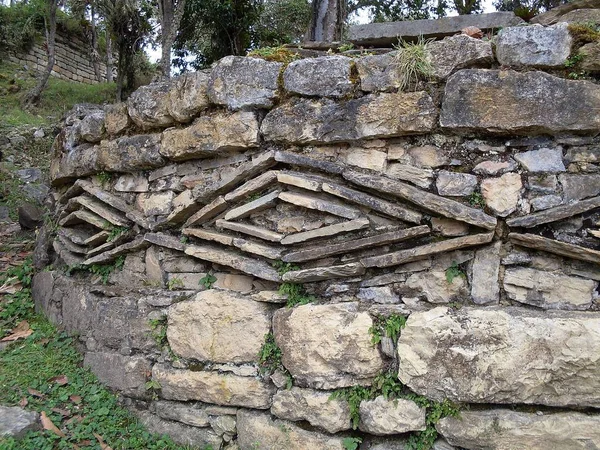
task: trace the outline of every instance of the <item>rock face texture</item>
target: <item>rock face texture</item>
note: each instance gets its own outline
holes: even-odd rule
[[[28,431],[40,428],[39,419],[39,414],[32,411],[27,411],[19,407],[12,407],[0,406],[0,438],[8,438],[10,437],[18,439],[24,437]]]
[[[599,365],[595,356],[600,345],[598,322],[600,317],[597,313],[571,313],[567,312],[547,313],[515,308],[495,309],[480,309],[466,308],[456,311],[441,307],[425,312],[412,314],[398,342],[398,351],[400,363],[399,379],[418,393],[437,399],[449,398],[456,401],[479,403],[526,403],[553,406],[598,405],[600,399],[597,393]],[[573,353],[570,348],[577,341],[577,352]]]
[[[142,87],[124,103],[106,106],[80,105],[68,113],[52,147],[51,185],[44,212],[38,208],[32,226],[40,226],[34,259],[33,295],[38,309],[67,332],[77,335],[85,365],[135,409],[142,423],[182,444],[224,450],[349,449],[362,437],[361,449],[402,450],[432,446],[433,450],[589,449],[599,447],[595,410],[600,407],[600,89],[596,81],[571,79],[581,68],[561,68],[578,46],[562,22],[594,16],[599,0],[576,0],[540,16],[541,27],[527,25],[511,13],[457,16],[431,21],[374,24],[352,29],[360,46],[434,37],[422,49],[432,71],[407,84],[400,64],[409,48],[350,49],[286,48],[295,56],[290,64],[230,55],[206,70]],[[41,171],[26,167],[17,174],[27,192],[37,192]],[[0,137],[0,148],[22,137]],[[455,417],[451,401],[462,403],[462,413]]]

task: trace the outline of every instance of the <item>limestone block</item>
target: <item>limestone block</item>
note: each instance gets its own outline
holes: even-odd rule
[[[159,401],[154,403],[156,414],[162,418],[179,422],[188,425],[196,427],[206,427],[210,426],[209,417],[205,410],[195,405],[183,404],[178,402],[164,401]]]
[[[125,395],[133,397],[142,398],[147,397],[148,393],[145,386],[151,372],[151,362],[147,359],[141,356],[124,356],[117,353],[99,352],[86,352],[84,360],[84,365],[90,368],[102,383],[113,389],[117,390]]]
[[[351,429],[350,411],[347,401],[336,399],[330,399],[331,393],[309,389],[304,389],[296,387],[292,387],[291,389],[281,390],[277,392],[273,398],[273,404],[271,409],[271,413],[279,418],[294,421],[306,420],[312,425],[322,429],[330,433],[336,433],[340,431]]]
[[[185,128],[177,129],[168,129],[163,134],[162,154],[170,159],[181,160],[214,156],[218,156],[223,152],[246,149],[258,146],[258,122],[256,116],[253,112],[242,112],[230,113],[218,112],[202,116],[195,120],[193,124]]]
[[[171,116],[179,122],[189,122],[201,111],[209,107],[208,90],[208,82],[209,74],[205,71],[197,71],[184,74],[175,79],[173,86],[169,92],[168,97],[168,111]]]
[[[562,174],[557,177],[563,189],[563,199],[564,203],[571,203],[590,197],[596,196],[600,194],[600,174]]]
[[[224,105],[233,110],[245,108],[271,108],[278,95],[278,79],[283,63],[271,62],[257,58],[227,56],[219,61],[211,73],[208,86],[208,95],[211,102],[220,105]]]
[[[94,143],[100,142],[104,135],[105,129],[105,115],[104,111],[99,111],[88,115],[81,121],[80,126],[80,131],[82,139],[87,142]]]
[[[179,289],[190,290],[195,290],[197,291],[203,289],[203,284],[202,286],[201,281],[207,274],[203,272],[168,272],[167,275],[167,282],[169,287],[173,290]]]
[[[281,309],[276,312],[273,319],[273,328],[276,341],[282,351],[283,364],[290,372],[299,386],[327,389],[350,386],[357,384],[368,385],[385,365],[377,349],[372,345],[368,331],[373,323],[371,317],[365,312],[360,312],[358,302],[326,305],[305,305],[290,309]],[[345,327],[340,327],[339,323],[344,323]],[[316,322],[319,326],[313,327]]]
[[[341,450],[345,448],[342,442],[343,438],[312,431],[305,430],[289,422],[278,420],[272,420],[269,414],[244,410],[238,410],[237,419],[238,444],[241,449],[259,448],[261,450],[303,450],[308,449],[331,450]]]
[[[388,177],[405,181],[408,181],[422,188],[429,188],[433,180],[433,171],[429,169],[418,168],[411,165],[393,163],[389,165],[386,173]]]
[[[364,401],[360,402],[360,416],[359,429],[365,432],[379,436],[403,433],[411,431],[425,430],[425,408],[422,408],[412,401],[403,399],[387,400],[381,395],[372,400]]]
[[[533,173],[540,172],[549,172],[553,173],[566,171],[562,158],[562,151],[560,147],[555,149],[545,148],[537,150],[532,150],[514,155],[515,160],[519,162],[526,170]]]
[[[583,46],[579,50],[579,54],[583,56],[580,66],[582,70],[592,72],[596,72],[600,71],[600,44],[597,40],[596,42],[589,43]]]
[[[358,99],[340,102],[335,102],[326,99],[318,100],[300,99],[286,103],[271,111],[264,119],[261,130],[266,140],[295,144],[348,142],[363,139],[372,139],[382,137],[390,137],[425,133],[432,130],[436,122],[437,110],[430,96],[424,92],[374,94]]]
[[[230,291],[223,291],[211,289],[200,293],[192,300],[178,303],[170,307],[168,317],[167,337],[172,350],[177,354],[186,358],[192,358],[202,361],[242,363],[255,361],[264,341],[264,337],[270,330],[272,307],[266,303],[254,301],[240,294]]]
[[[499,241],[491,245],[480,249],[475,252],[475,256],[471,270],[471,296],[473,301],[477,304],[497,304],[499,300],[499,283],[498,279],[500,266],[500,256],[501,242]]]
[[[461,402],[511,404],[515,403],[538,404],[552,406],[588,406],[597,407],[600,403],[600,361],[597,357],[600,350],[600,313],[590,312],[544,311],[519,308],[463,308],[459,310],[439,307],[426,312],[416,312],[411,314],[398,342],[399,368],[399,380],[417,393],[438,400],[448,399]]]
[[[430,42],[427,46],[428,55],[433,69],[433,76],[440,79],[445,79],[454,72],[460,69],[478,67],[483,68],[490,67],[494,60],[492,49],[491,42],[473,38],[464,34],[447,37],[443,40]]]
[[[145,176],[141,175],[128,174],[124,174],[117,178],[116,183],[115,181],[114,189],[119,192],[134,192],[138,193],[143,192],[147,192],[149,188],[149,184],[148,180]]]
[[[431,303],[448,303],[466,296],[467,292],[467,283],[463,276],[457,276],[452,279],[452,282],[448,282],[444,271],[431,271],[429,272],[420,272],[412,274],[406,281],[406,286],[417,291],[426,297],[427,301]]]
[[[497,133],[557,134],[561,132],[597,132],[600,128],[600,116],[588,112],[600,108],[600,86],[584,81],[565,80],[539,71],[523,72],[467,69],[458,72],[450,77],[446,85],[440,120],[440,126],[455,131],[473,131]]]
[[[351,78],[352,59],[345,56],[336,55],[334,56],[325,56],[314,58],[306,58],[291,62],[286,68],[283,76],[284,88],[289,92],[306,96],[313,96],[339,98],[349,94],[354,88]]]
[[[585,310],[590,308],[597,283],[592,280],[562,275],[534,269],[517,267],[507,269],[504,278],[504,288],[508,297],[522,303],[546,309],[556,309]]]
[[[115,140],[101,142],[98,158],[98,165],[100,170],[104,170],[118,172],[130,172],[155,168],[165,165],[166,161],[160,153],[161,145],[161,134],[149,134],[147,135],[124,136]]]
[[[600,416],[573,412],[549,414],[538,414],[514,411],[503,409],[494,409],[479,411],[462,411],[459,418],[448,417],[441,420],[435,428],[452,444],[462,448],[526,449],[531,450],[563,449],[583,450],[600,446]]]
[[[526,66],[542,68],[559,67],[563,66],[570,54],[571,50],[572,39],[566,23],[560,23],[552,26],[546,27],[537,24],[529,26],[510,27],[502,29],[499,33],[496,45],[496,55],[500,64],[517,67]]]
[[[146,216],[159,215],[165,215],[169,213],[172,207],[172,202],[176,195],[171,191],[165,191],[167,192],[153,193],[142,193],[138,195],[136,202],[136,207],[142,211]]]
[[[481,193],[485,201],[486,206],[490,208],[494,213],[502,217],[505,217],[515,211],[521,197],[522,183],[520,175],[515,173],[507,173],[498,178],[490,178],[486,179],[481,182]]]
[[[172,125],[174,121],[173,117],[169,114],[169,93],[172,88],[172,81],[153,83],[139,88],[131,94],[127,101],[127,107],[129,115],[135,124],[143,129],[162,128]]]
[[[360,78],[360,90],[367,92],[388,92],[397,89],[400,85],[400,73],[397,62],[397,52],[391,52],[380,55],[371,55],[362,57],[355,60],[356,67]]]
[[[59,157],[55,157],[52,161],[50,167],[50,177],[52,185],[59,185],[64,183],[77,177],[82,177],[94,174],[99,170],[99,162],[98,162],[100,147],[89,144],[83,144],[72,148],[68,152],[63,154]],[[58,135],[57,140],[61,137]]]
[[[130,123],[130,119],[127,110],[127,103],[118,103],[116,104],[107,105],[104,107],[105,115],[105,124],[107,133],[111,136],[118,135],[128,127]]]
[[[515,170],[517,166],[513,160],[501,161],[495,161],[487,160],[489,161],[484,161],[478,164],[473,168],[473,172],[477,174],[494,176],[498,175]]]
[[[172,369],[156,363],[152,369],[152,379],[160,383],[162,397],[168,400],[177,400],[181,401],[198,400],[208,403],[227,406],[239,406],[258,409],[268,409],[271,404],[271,397],[273,393],[274,387],[253,377],[245,377],[215,372]]]
[[[428,168],[435,168],[449,164],[450,160],[443,150],[431,145],[427,145],[423,146],[413,147],[408,150],[408,156],[413,164],[419,167]]]
[[[436,181],[436,185],[439,195],[450,196],[468,196],[473,193],[478,183],[477,177],[473,175],[469,174],[444,171],[439,171]]]
[[[160,435],[166,434],[170,436],[174,442],[187,447],[209,448],[220,449],[222,444],[222,439],[211,428],[199,428],[191,426],[187,426],[180,423],[168,420],[164,420],[146,411],[136,412],[141,424],[151,432]]]
[[[40,428],[39,422],[39,413],[32,411],[28,411],[16,406],[12,407],[2,406],[0,404],[0,438],[13,438],[18,439],[22,438],[30,431]]]

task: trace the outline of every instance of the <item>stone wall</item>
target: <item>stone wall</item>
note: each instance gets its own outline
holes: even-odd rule
[[[78,38],[74,37],[64,37],[57,33],[56,40],[56,50],[55,65],[51,74],[52,76],[69,81],[74,81],[89,84],[98,84],[91,60],[89,45]],[[45,42],[36,42],[30,50],[24,54],[9,54],[6,59],[15,64],[25,65],[30,69],[37,71],[41,71],[45,70],[47,63],[47,52],[45,46]],[[106,79],[106,66],[103,62],[99,62],[100,74],[105,82]]]
[[[458,34],[428,45],[435,77],[400,92],[396,54],[346,56],[332,55],[283,63],[240,57],[225,57],[211,70],[140,88],[125,104],[75,108],[55,142],[51,172],[57,234],[42,230],[36,251],[37,267],[51,263],[54,269],[36,274],[33,288],[37,306],[67,330],[78,333],[85,349],[85,361],[105,384],[114,388],[154,431],[167,432],[181,442],[218,449],[352,449],[353,438],[362,439],[361,449],[429,448],[439,431],[435,449],[580,449],[600,447],[600,314],[599,310],[600,244],[600,86],[595,80],[569,80],[563,67],[572,41],[566,26],[505,27],[495,43]],[[449,402],[462,405],[462,413],[454,418]],[[70,265],[70,276],[58,269]]]

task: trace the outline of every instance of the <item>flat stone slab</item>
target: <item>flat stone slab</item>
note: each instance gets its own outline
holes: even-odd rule
[[[361,275],[365,273],[365,267],[359,263],[350,263],[348,264],[307,269],[286,272],[282,277],[283,281],[287,282],[302,283],[310,282],[333,279],[344,278]]]
[[[313,195],[296,192],[285,191],[280,193],[279,194],[279,198],[284,201],[298,206],[323,212],[348,219],[357,219],[361,214],[360,210],[345,206],[336,202]]]
[[[509,236],[510,241],[517,245],[544,251],[579,260],[600,264],[600,251],[584,247],[539,236],[531,234],[526,234],[510,233]]]
[[[446,85],[440,118],[440,125],[445,129],[456,132],[484,132],[500,134],[558,134],[562,132],[598,132],[600,128],[600,115],[589,113],[600,109],[600,86],[586,81],[578,81],[562,79],[539,71],[521,72],[511,71],[466,69],[458,72],[450,77]]]
[[[421,408],[414,402],[410,400],[402,399],[387,400],[384,396],[380,395],[374,399],[361,402],[359,411],[360,415],[359,429],[367,433],[381,436],[417,431],[425,429],[425,408]]]
[[[299,306],[292,309],[283,308],[274,313],[273,328],[276,341],[282,351],[283,363],[293,377],[297,385],[321,389],[330,389],[355,385],[370,385],[373,379],[385,365],[378,350],[371,342],[368,330],[374,324],[368,313],[359,311],[359,303],[344,303],[328,305],[309,305]],[[319,323],[318,328],[312,325]],[[346,324],[341,328],[340,323]]]
[[[0,438],[5,437],[11,437],[17,439],[24,437],[28,431],[38,429],[39,427],[39,415],[37,412],[25,410],[19,407],[8,407],[0,405]]]
[[[532,450],[565,449],[582,449],[600,447],[600,416],[596,414],[585,414],[576,412],[540,414],[513,411],[505,409],[493,409],[481,411],[461,411],[459,418],[449,417],[443,418],[436,426],[437,431],[452,445],[463,448],[525,449]]]
[[[398,341],[399,369],[399,380],[418,394],[440,401],[446,398],[456,402],[509,404],[520,403],[554,406],[584,406],[596,407],[600,406],[600,312],[543,311],[520,308],[463,308],[459,310],[439,307],[429,311],[412,313]]]
[[[287,67],[283,75],[284,88],[289,92],[306,96],[332,97],[337,98],[343,97],[351,93],[354,87],[351,79],[352,63],[352,59],[348,57],[339,55],[325,56],[314,58],[306,58],[291,62]]]
[[[390,47],[400,40],[415,41],[420,37],[427,39],[454,35],[466,27],[473,26],[485,31],[517,25],[524,22],[511,12],[493,12],[495,13],[464,15],[442,18],[434,20],[415,20],[396,22],[376,23],[350,26],[348,32],[348,40],[358,46]]]
[[[225,214],[224,219],[228,221],[244,218],[249,216],[252,214],[257,213],[273,206],[281,191],[275,191],[266,195],[237,207],[230,210]]]
[[[241,294],[230,291],[210,289],[197,294],[194,299],[177,303],[169,308],[167,334],[169,344],[174,353],[185,358],[191,358],[201,361],[206,361],[237,364],[256,361],[265,336],[270,330],[272,310],[269,304],[254,301]]]
[[[216,222],[217,227],[224,228],[242,233],[269,241],[274,242],[281,242],[285,235],[278,233],[274,232],[261,227],[256,226],[243,223],[231,222],[225,220],[219,219]]]
[[[280,242],[285,245],[289,245],[323,237],[328,237],[347,232],[350,232],[366,228],[371,224],[367,218],[360,218],[358,219],[352,220],[328,226],[326,226],[313,230],[292,234],[285,237]]]

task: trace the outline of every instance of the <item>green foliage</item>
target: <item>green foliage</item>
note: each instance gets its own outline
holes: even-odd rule
[[[349,51],[354,49],[354,44],[350,43],[343,43],[338,49],[339,52],[344,52]]]
[[[288,263],[281,261],[278,260],[273,262],[273,266],[277,271],[280,276],[282,276],[286,273],[291,271],[295,271],[300,269],[298,266],[291,263]]]
[[[120,270],[123,268],[125,260],[125,256],[121,255],[116,258],[111,264],[94,264],[89,266],[79,265],[72,266],[68,267],[66,271],[66,275],[70,276],[72,273],[77,271],[88,272],[99,277],[102,283],[107,285],[111,274],[116,270]]]
[[[129,227],[126,227],[112,226],[109,232],[109,235],[107,239],[107,242],[111,242],[115,240],[123,234],[129,231]]]
[[[483,209],[485,206],[485,200],[480,192],[474,192],[468,197],[468,201],[471,206],[473,206],[478,207]]]
[[[264,47],[269,46],[273,47],[289,43],[300,43],[309,25],[311,17],[311,5],[309,0],[264,0],[260,6],[260,10],[253,38],[253,46],[257,46]]]
[[[207,289],[211,289],[213,285],[217,280],[217,278],[213,275],[211,273],[207,273],[204,277],[199,280],[199,284],[203,286]]]
[[[425,397],[413,394],[405,397],[414,401],[420,406],[426,408],[426,430],[414,432],[410,435],[406,446],[407,450],[427,450],[431,449],[438,436],[435,426],[442,418],[450,416],[455,417],[459,417],[459,411],[458,407],[446,399],[442,402],[438,402],[430,400]]]
[[[167,287],[169,291],[177,290],[178,289],[182,289],[184,286],[183,280],[180,279],[180,278],[174,277],[170,279],[169,279],[167,283]]]
[[[364,8],[368,9],[370,18],[374,22],[382,22],[412,20],[437,18],[445,16],[449,6],[446,1],[418,0],[350,0],[348,3],[348,12],[353,13],[360,9]],[[479,1],[474,3],[479,6]]]
[[[360,419],[360,415],[359,411],[360,403],[364,400],[369,400],[375,398],[373,395],[372,389],[368,387],[358,386],[354,386],[334,391],[330,396],[330,399],[341,399],[347,401],[349,407],[352,426],[353,429],[357,429]]]
[[[282,362],[282,352],[275,341],[274,335],[271,332],[265,335],[264,342],[258,354],[259,370],[262,375],[271,374],[278,370],[282,371],[287,376],[287,384],[286,388],[290,390],[293,381],[291,375],[284,366]]]
[[[494,0],[494,5],[498,11],[513,11],[518,16],[528,21],[536,15],[560,5],[568,2],[568,0]]]
[[[294,52],[287,48],[281,47],[262,47],[248,52],[247,56],[252,57],[260,58],[269,61],[281,62],[285,64],[289,64],[291,62],[302,58],[297,52]],[[253,198],[252,199],[252,195],[249,199],[254,200],[261,197]]]
[[[407,317],[397,314],[393,314],[387,317],[378,317],[374,320],[374,324],[368,329],[371,336],[371,342],[375,345],[381,342],[381,338],[384,336],[391,338],[395,343],[400,335],[401,330],[406,325]]]
[[[427,45],[429,41],[426,41],[420,36],[417,42],[413,43],[402,41],[395,47],[398,51],[396,56],[395,61],[399,75],[399,90],[403,91],[412,86],[416,89],[417,82],[421,79],[428,79],[432,76],[433,68],[429,59],[427,49]]]
[[[112,175],[110,172],[102,171],[96,175],[98,181],[104,185],[108,184],[112,179]]]
[[[573,39],[572,47],[576,49],[580,47],[585,44],[595,42],[600,40],[600,25],[592,23],[572,23],[568,25],[568,29]]]
[[[452,284],[454,279],[457,277],[461,277],[466,278],[466,275],[458,265],[456,261],[453,261],[450,267],[447,268],[445,272],[446,281],[450,284]]]
[[[342,440],[342,446],[343,446],[345,450],[357,450],[359,446],[362,442],[362,439],[358,437],[347,437]]]
[[[307,294],[305,288],[302,284],[285,282],[280,285],[279,289],[279,293],[287,296],[287,301],[286,306],[289,308],[299,305],[305,305],[314,302],[315,300],[314,296]]]
[[[168,317],[164,316],[158,319],[153,319],[149,320],[149,325],[152,331],[151,335],[157,345],[161,349],[168,345],[167,334],[167,318]]]
[[[12,52],[26,52],[31,48],[34,43],[36,38],[40,35],[39,31],[43,28],[44,18],[43,2],[18,3],[12,7],[0,6],[0,49]]]
[[[30,260],[21,266],[12,268],[0,275],[0,281],[17,276],[25,288],[18,297],[8,296],[0,297],[0,319],[3,329],[11,329],[23,320],[27,320],[33,332],[29,337],[18,341],[0,353],[0,404],[16,407],[24,398],[28,403],[26,409],[46,412],[50,420],[66,434],[67,438],[60,438],[52,432],[41,430],[28,432],[23,439],[4,438],[0,446],[4,450],[32,450],[69,449],[88,440],[93,443],[88,448],[99,448],[94,433],[102,437],[105,442],[113,448],[136,450],[180,450],[184,448],[173,443],[169,437],[149,434],[136,420],[132,414],[119,405],[117,396],[103,387],[89,369],[83,366],[83,359],[76,347],[76,340],[65,333],[58,330],[43,317],[35,313],[29,289],[33,271]],[[64,379],[66,383],[56,383],[57,378]],[[82,420],[68,420],[78,415]]]

